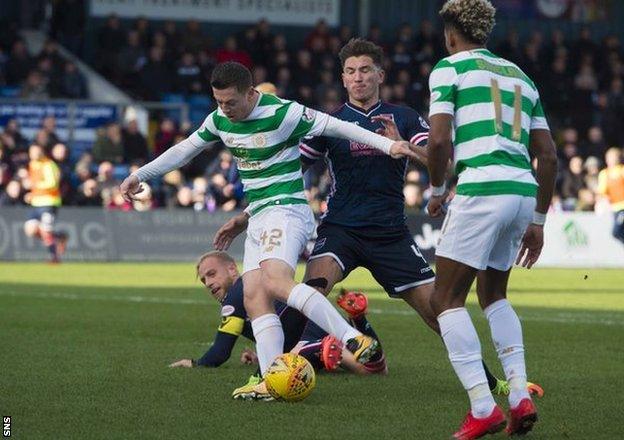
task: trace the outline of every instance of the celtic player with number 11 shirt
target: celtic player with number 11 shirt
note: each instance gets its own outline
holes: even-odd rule
[[[416,157],[407,141],[394,141],[328,115],[305,107],[298,103],[259,93],[252,86],[251,72],[239,63],[229,62],[218,65],[213,71],[210,83],[219,108],[209,115],[198,130],[126,179],[120,187],[125,198],[131,198],[141,190],[140,183],[182,166],[206,148],[210,148],[221,139],[236,158],[249,206],[246,211],[249,217],[243,265],[244,300],[256,342],[259,365],[263,375],[275,358],[283,352],[284,335],[280,321],[274,310],[274,300],[279,300],[300,311],[322,328],[342,341],[360,363],[364,363],[377,353],[378,342],[350,326],[323,295],[310,286],[293,280],[298,256],[314,231],[314,217],[305,197],[300,163],[299,140],[305,136],[325,135],[350,139],[370,145],[396,158]],[[253,392],[259,395],[267,395],[266,386],[262,382]]]
[[[522,435],[531,430],[537,418],[537,411],[528,393],[521,322],[506,298],[508,280],[514,260],[529,268],[537,261],[543,245],[543,226],[552,195],[556,170],[555,149],[535,85],[514,63],[497,56],[484,47],[494,24],[495,9],[488,0],[448,0],[440,11],[444,26],[445,40],[450,56],[440,61],[430,75],[431,98],[428,166],[432,185],[432,196],[428,204],[430,215],[440,215],[448,194],[443,183],[449,158],[453,158],[458,181],[455,197],[449,206],[436,252],[437,277],[431,302],[453,367],[469,396],[471,409],[454,438],[468,440],[505,429],[509,435]],[[488,321],[493,341],[510,387],[508,420],[492,398],[483,369],[479,339],[465,305],[466,297],[475,278],[477,282],[477,294]],[[531,157],[538,159],[534,177],[532,172]]]

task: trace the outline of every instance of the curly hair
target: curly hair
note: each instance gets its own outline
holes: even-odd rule
[[[439,13],[445,25],[453,27],[459,31],[465,38],[474,43],[481,44],[485,44],[495,24],[495,9],[492,5],[489,0],[448,0],[443,6]]]

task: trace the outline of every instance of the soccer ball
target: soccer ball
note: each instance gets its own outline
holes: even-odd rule
[[[297,354],[289,353],[285,353],[275,358],[265,375],[266,386],[271,396],[277,400],[292,402],[303,400],[311,393],[315,385],[315,372],[313,366],[303,357]]]

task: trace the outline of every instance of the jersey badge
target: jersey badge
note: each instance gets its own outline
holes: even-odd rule
[[[232,315],[235,311],[235,310],[234,306],[230,305],[226,305],[222,307],[221,311],[221,315],[224,317],[226,317]]]

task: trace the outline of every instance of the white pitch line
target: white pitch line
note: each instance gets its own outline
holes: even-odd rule
[[[97,301],[161,304],[188,305],[219,306],[216,302],[185,298],[155,297],[140,296],[100,295],[41,292],[31,292],[1,291],[0,296],[23,297],[46,299],[80,300]],[[526,312],[521,314],[520,318],[525,321],[570,324],[583,324],[613,326],[624,326],[624,313],[602,312],[593,313],[585,311],[575,312],[555,312],[547,314]],[[368,312],[373,314],[417,317],[416,312],[411,310],[369,308]]]

